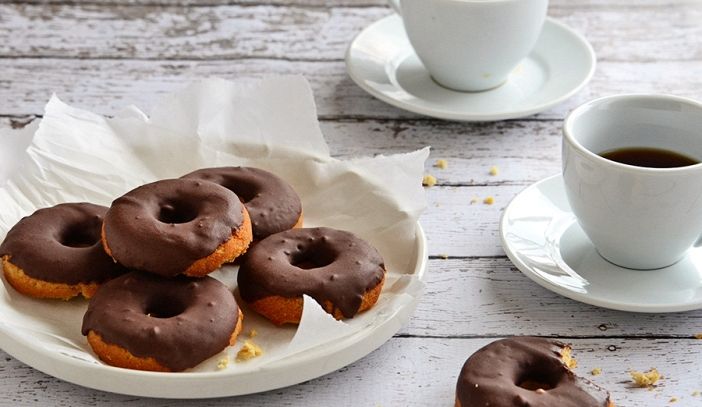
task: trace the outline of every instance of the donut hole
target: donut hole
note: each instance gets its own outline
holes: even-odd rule
[[[252,183],[242,182],[240,179],[235,182],[225,182],[221,185],[223,186],[236,194],[242,203],[247,203],[255,198],[259,193],[259,187]]]
[[[336,258],[335,254],[326,250],[320,250],[314,247],[306,249],[302,248],[302,249],[298,246],[299,251],[291,254],[290,259],[290,263],[294,266],[304,270],[319,268],[327,266],[334,262]]]
[[[189,222],[195,219],[198,213],[197,208],[192,203],[181,201],[170,201],[160,205],[157,218],[160,222],[170,224],[180,224]]]
[[[547,391],[556,387],[560,378],[556,373],[541,369],[534,369],[533,371],[529,371],[519,377],[516,383],[521,388],[532,391],[543,390]]]
[[[174,317],[181,314],[185,311],[186,307],[182,302],[163,296],[165,297],[157,297],[152,299],[148,302],[144,312],[148,316],[154,318],[158,318],[162,319]]]
[[[93,225],[77,224],[66,229],[60,237],[59,241],[63,246],[75,248],[79,248],[90,247],[96,244],[100,240],[99,229]]]

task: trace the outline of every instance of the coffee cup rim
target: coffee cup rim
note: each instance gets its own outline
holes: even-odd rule
[[[591,151],[584,146],[574,137],[573,130],[573,124],[578,117],[594,107],[599,105],[603,102],[614,100],[639,99],[648,99],[667,100],[679,102],[693,106],[702,112],[702,103],[691,98],[667,94],[641,93],[627,93],[600,97],[587,102],[573,109],[565,118],[563,128],[563,136],[565,141],[578,151],[591,159],[603,164],[616,168],[627,171],[643,173],[679,173],[696,171],[702,167],[702,162],[688,166],[665,168],[657,168],[636,166],[617,162],[603,157]]]

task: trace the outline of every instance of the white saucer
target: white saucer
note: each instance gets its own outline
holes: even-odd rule
[[[515,197],[505,210],[500,223],[500,231],[504,250],[515,265],[528,277],[540,285],[563,296],[592,305],[619,310],[637,312],[672,312],[687,311],[702,308],[702,248],[693,248],[685,259],[669,267],[656,270],[635,270],[623,268],[608,262],[601,257],[580,227],[568,204],[561,175],[557,175],[531,185]]]
[[[596,58],[591,45],[581,36],[565,25],[550,18],[546,20],[540,37],[532,53],[514,70],[505,84],[494,89],[482,92],[459,92],[442,87],[434,82],[414,52],[406,36],[401,18],[394,14],[377,21],[366,28],[351,42],[346,55],[346,64],[350,77],[363,89],[384,102],[412,112],[443,119],[467,121],[484,121],[501,120],[526,116],[545,110],[563,101],[581,89],[591,78],[595,70]]]

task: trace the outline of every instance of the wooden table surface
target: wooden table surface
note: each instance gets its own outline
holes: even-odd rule
[[[212,76],[234,79],[296,73],[305,75],[313,86],[323,131],[336,157],[395,153],[433,146],[426,171],[438,177],[439,184],[426,190],[430,206],[421,220],[428,236],[430,255],[426,291],[411,321],[388,343],[361,360],[332,374],[289,388],[244,397],[194,401],[153,400],[98,392],[55,379],[18,362],[0,350],[0,405],[94,405],[387,406],[452,406],[456,375],[465,359],[480,347],[496,339],[513,335],[538,335],[561,338],[573,344],[579,373],[610,389],[617,406],[702,406],[702,397],[692,394],[702,388],[702,341],[694,338],[702,329],[702,311],[662,315],[615,312],[578,303],[544,290],[519,273],[505,256],[498,237],[498,218],[509,200],[525,186],[560,171],[560,128],[565,113],[590,98],[624,92],[662,92],[702,99],[702,0],[552,0],[549,14],[586,35],[598,55],[598,69],[590,85],[561,106],[520,120],[473,124],[439,121],[398,110],[365,94],[346,76],[343,58],[346,45],[363,27],[391,13],[382,0],[0,0],[0,121],[3,126],[19,126],[42,113],[43,106],[53,91],[69,103],[109,115],[130,103],[147,109],[158,97],[196,78]],[[655,367],[665,376],[654,389],[633,388],[627,372]],[[471,204],[472,198],[496,197],[494,205]],[[442,170],[431,166],[439,158],[448,160],[448,168]],[[501,169],[498,176],[488,174],[493,164]],[[590,370],[601,367],[602,375],[590,376]]]

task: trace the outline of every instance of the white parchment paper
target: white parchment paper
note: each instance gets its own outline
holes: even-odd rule
[[[274,172],[292,184],[303,200],[306,227],[327,226],[351,231],[375,245],[385,259],[388,273],[380,300],[371,310],[346,322],[336,321],[323,311],[314,300],[306,297],[303,319],[299,327],[276,327],[242,306],[245,313],[243,339],[252,328],[259,334],[252,340],[264,349],[264,355],[243,363],[233,363],[239,344],[196,367],[193,371],[214,371],[218,361],[228,354],[232,361],[226,369],[253,369],[372,327],[401,308],[414,301],[421,291],[421,283],[413,272],[417,220],[426,205],[421,180],[428,149],[392,156],[365,157],[344,161],[331,158],[318,124],[312,93],[305,78],[293,76],[245,82],[208,80],[193,84],[165,98],[147,115],[131,106],[112,119],[67,105],[55,96],[47,103],[42,121],[19,131],[4,130],[0,137],[0,240],[20,218],[40,208],[64,202],[87,201],[108,206],[118,196],[144,183],[166,178],[174,178],[199,168],[219,166],[254,166]],[[68,302],[35,300],[20,295],[6,284],[0,291],[0,329],[11,329],[39,346],[55,348],[66,356],[92,363],[99,363],[79,330],[87,302],[78,298]],[[226,266],[211,275],[236,290],[236,266]]]

